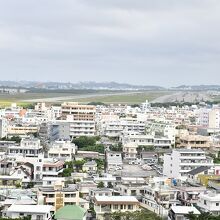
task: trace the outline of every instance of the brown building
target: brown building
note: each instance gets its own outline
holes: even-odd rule
[[[209,137],[198,135],[189,135],[187,136],[181,136],[179,139],[179,145],[178,143],[177,147],[182,147],[186,148],[189,147],[194,148],[209,149],[210,147],[210,141]]]
[[[68,115],[72,115],[74,121],[95,121],[95,119],[96,107],[91,105],[81,105],[76,102],[64,102],[61,106],[61,111],[62,119],[66,119]]]

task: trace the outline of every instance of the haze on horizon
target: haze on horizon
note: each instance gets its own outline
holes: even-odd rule
[[[0,0],[0,65],[1,69],[0,80],[60,81],[64,82],[95,81],[99,82],[113,81],[124,83],[148,85],[175,86],[185,84],[191,85],[196,84],[220,84],[219,72],[220,68],[220,31],[219,27],[220,21],[220,0],[185,0],[181,1],[171,0],[109,0],[105,1],[101,0],[19,0]]]

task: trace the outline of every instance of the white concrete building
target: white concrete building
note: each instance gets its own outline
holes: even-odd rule
[[[101,126],[100,130],[101,128],[100,134],[103,135],[110,137],[120,137],[120,135],[124,132],[135,132],[140,134],[144,134],[145,132],[145,122],[141,121],[134,120],[128,119],[121,119],[117,121],[109,121]]]
[[[215,191],[207,191],[203,193],[200,193],[199,198],[199,200],[197,204],[198,206],[202,211],[211,213],[215,215],[220,215],[220,193],[218,193]]]
[[[154,137],[154,148],[157,149],[168,149],[172,147],[172,141],[167,137]]]
[[[8,209],[4,214],[5,217],[12,218],[12,219],[26,217],[30,216],[31,218],[31,220],[48,220],[52,219],[51,210],[52,212],[52,206],[42,205],[11,205]]]
[[[101,220],[105,219],[104,216],[104,214],[115,212],[124,212],[128,211],[133,212],[139,210],[139,203],[137,199],[133,196],[95,196],[94,201],[94,208],[97,215],[97,220]]]
[[[94,136],[95,134],[95,121],[79,120],[73,120],[72,116],[68,116],[66,120],[57,120],[56,119],[55,124],[58,125],[59,134],[59,138],[62,139],[70,139],[75,137],[86,136]]]
[[[38,199],[38,203],[52,206],[52,211],[56,211],[60,208],[66,205],[78,205],[80,204],[79,191],[77,190],[75,186],[69,186],[65,187],[64,185],[64,181],[60,180],[57,180],[54,184],[53,186],[44,186],[39,188],[39,190],[38,195],[39,193]]]
[[[137,144],[139,146],[149,147],[154,145],[154,136],[152,135],[142,135],[135,133],[125,133],[124,135],[123,133],[122,140],[122,144],[125,144],[130,142],[133,143]]]
[[[200,213],[195,207],[191,206],[172,206],[170,210],[169,211],[168,216],[168,220],[188,220],[188,218],[184,215],[190,214],[188,213],[192,213],[196,215],[200,215]]]
[[[122,154],[119,152],[108,152],[106,153],[107,169],[108,171],[112,171],[121,170],[123,166],[122,158]]]
[[[38,155],[42,153],[43,149],[43,148],[40,144],[40,140],[35,138],[23,138],[20,143],[20,145],[9,146],[8,149],[8,154],[12,156],[14,155],[15,156],[20,154],[21,155],[25,157],[38,157]]]
[[[197,149],[174,149],[171,154],[166,154],[164,155],[163,174],[168,177],[173,178],[177,178],[183,176],[187,177],[187,173],[192,170],[201,166],[214,167],[213,160],[213,159],[207,156],[206,155],[204,151]]]
[[[137,151],[138,145],[136,143],[128,142],[130,143],[125,143],[123,146],[124,159],[131,160],[135,160],[137,157]]]
[[[48,157],[51,158],[57,158],[62,160],[71,161],[76,153],[77,147],[74,143],[71,143],[71,141],[64,141],[60,140],[62,141],[57,141],[53,142],[49,148],[48,153]]]
[[[8,122],[7,121],[3,116],[0,120],[0,138],[6,137],[8,132],[7,131]]]
[[[219,129],[220,127],[220,109],[215,108],[213,109],[209,112],[209,128],[214,129]]]

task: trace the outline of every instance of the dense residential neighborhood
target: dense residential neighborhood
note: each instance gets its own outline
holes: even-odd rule
[[[97,220],[120,219],[191,219],[193,215],[199,217],[208,213],[214,219],[220,215],[220,106],[202,103],[195,105],[160,107],[152,107],[150,103],[147,101],[138,106],[132,106],[120,104],[100,105],[85,105],[74,102],[66,102],[60,105],[56,105],[45,103],[37,103],[27,109],[12,103],[10,107],[0,109],[0,202],[2,218],[42,220],[47,219]]]

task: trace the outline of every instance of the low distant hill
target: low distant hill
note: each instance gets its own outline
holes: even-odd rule
[[[187,85],[180,85],[182,86],[172,87],[171,90],[182,90],[197,91],[203,91],[216,90],[220,90],[220,85],[189,85],[191,86]]]
[[[124,83],[110,82],[85,82],[73,83],[67,82],[69,83],[55,82],[45,82],[25,81],[0,81],[0,87],[10,87],[17,88],[15,87],[26,88],[40,89],[59,90],[79,89],[100,90],[166,90],[166,88],[158,86],[138,85],[133,85]]]

